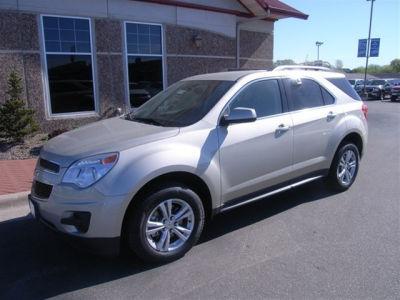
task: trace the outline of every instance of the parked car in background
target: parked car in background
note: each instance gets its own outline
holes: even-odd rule
[[[350,84],[354,89],[357,85],[362,85],[364,84],[364,80],[362,79],[350,79],[348,80]]]
[[[342,74],[317,69],[312,71],[286,69],[281,67],[274,71],[238,71],[199,75],[179,81],[158,94],[134,111],[125,115],[93,123],[55,137],[42,148],[35,171],[31,194],[29,199],[32,215],[52,229],[92,246],[94,250],[109,254],[118,252],[121,243],[144,260],[155,262],[167,262],[183,256],[199,240],[206,218],[325,177],[334,190],[345,191],[354,183],[367,142],[367,108]]]
[[[400,99],[400,79],[391,79],[387,81],[390,83],[390,87],[388,87],[390,95],[391,101],[396,101]]]
[[[369,81],[368,81],[365,87],[365,93],[366,93],[368,98],[384,100],[387,95],[390,95],[389,87],[390,85],[387,79],[373,79]],[[364,94],[364,85],[358,85],[356,89],[359,95],[360,95]]]

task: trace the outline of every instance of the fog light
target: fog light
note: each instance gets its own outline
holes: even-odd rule
[[[71,216],[64,218],[61,219],[61,224],[74,226],[80,233],[85,233],[88,231],[90,223],[91,213],[89,212],[72,212]]]

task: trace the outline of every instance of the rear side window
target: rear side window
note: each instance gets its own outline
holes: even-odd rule
[[[325,89],[321,87],[322,94],[324,99],[325,105],[329,105],[334,103],[335,102],[335,98]]]
[[[277,80],[273,79],[269,80],[264,80],[255,82],[244,88],[235,98],[230,106],[230,109],[238,108],[239,107],[252,108],[256,111],[257,117],[263,117],[282,113],[282,103],[280,90],[279,85]]]
[[[326,79],[349,96],[355,100],[361,101],[361,99],[357,93],[354,89],[348,82],[345,78],[326,78]]]
[[[319,84],[312,80],[308,79],[301,79],[301,83],[297,81],[289,79],[284,80],[286,89],[289,93],[291,101],[291,110],[298,110],[322,106],[324,105],[324,101],[321,90]]]

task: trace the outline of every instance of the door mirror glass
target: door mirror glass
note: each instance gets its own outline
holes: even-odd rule
[[[232,109],[228,114],[223,116],[221,120],[221,125],[227,125],[231,124],[240,123],[253,122],[257,120],[257,115],[254,109],[250,108],[239,107]]]

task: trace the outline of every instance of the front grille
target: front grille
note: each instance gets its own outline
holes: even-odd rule
[[[45,199],[49,198],[50,195],[52,191],[52,185],[49,185],[38,181],[34,181],[32,191],[35,196],[40,198]]]
[[[40,157],[39,162],[40,167],[46,170],[48,170],[55,173],[58,173],[60,169],[60,166],[57,164],[50,161],[46,160]]]

